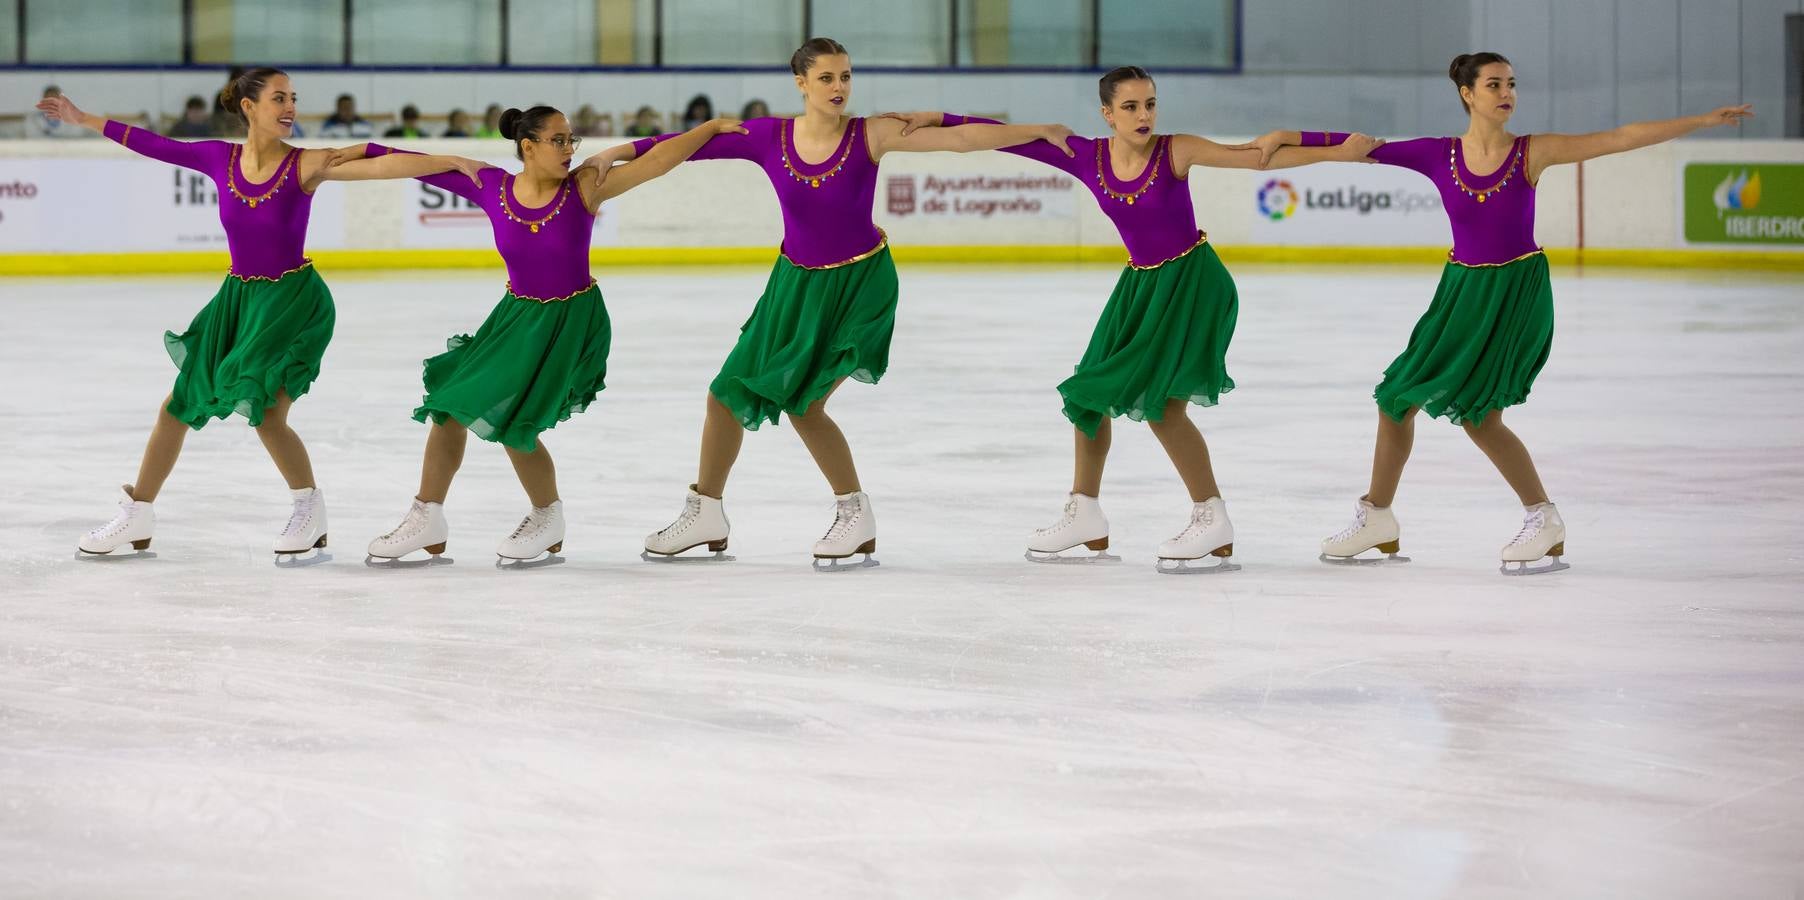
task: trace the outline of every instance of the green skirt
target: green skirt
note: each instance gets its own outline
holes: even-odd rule
[[[1415,327],[1405,350],[1390,364],[1373,394],[1382,413],[1400,422],[1409,409],[1418,407],[1433,417],[1444,417],[1456,424],[1480,424],[1488,413],[1524,402],[1550,351],[1555,317],[1546,255],[1539,253],[1502,265],[1470,267],[1448,262],[1433,300]]]
[[[458,335],[447,340],[447,352],[423,361],[425,395],[413,419],[441,424],[453,418],[481,438],[527,453],[537,450],[539,434],[587,408],[603,388],[612,333],[609,318],[599,287],[593,285],[567,300],[547,302],[523,299],[507,292],[474,335]]]
[[[780,413],[799,414],[826,395],[845,376],[874,385],[886,371],[898,297],[898,279],[889,251],[886,245],[867,258],[833,267],[810,270],[779,256],[762,295],[720,371],[710,384],[710,393],[731,411],[746,430],[756,430],[764,422],[777,423]]]
[[[1105,419],[1123,415],[1138,420],[1161,422],[1166,404],[1175,398],[1210,407],[1235,386],[1226,369],[1225,356],[1237,322],[1237,292],[1232,278],[1207,242],[1184,255],[1151,268],[1128,267],[1122,273],[1098,321],[1086,351],[1072,375],[1058,386],[1067,419],[1092,438]]]
[[[183,334],[165,332],[165,348],[179,370],[166,411],[193,429],[200,429],[211,418],[225,419],[235,412],[246,417],[253,427],[261,424],[265,410],[275,405],[282,390],[295,400],[307,393],[320,371],[321,360],[333,334],[336,311],[328,288],[310,264],[275,279],[245,279],[228,275],[212,300],[194,318]]]

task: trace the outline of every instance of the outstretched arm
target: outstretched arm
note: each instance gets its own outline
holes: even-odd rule
[[[335,158],[334,163],[322,170],[321,180],[341,181],[418,178],[456,171],[464,174],[472,184],[480,186],[479,171],[490,166],[480,161],[461,157],[404,153],[393,153],[370,158]]]
[[[1039,140],[1001,148],[1003,152],[1044,163],[1076,177],[1083,177],[1086,173],[1080,169],[1084,161],[1073,158],[1085,148],[1087,139],[1072,135],[1057,145]],[[929,111],[912,113],[887,113],[877,118],[894,120],[902,123],[901,134],[905,136],[913,134],[916,129],[941,127],[952,128],[969,125],[1002,125],[1000,121],[981,117]]]
[[[670,140],[660,140],[648,152],[613,170],[598,169],[599,179],[585,178],[581,183],[584,202],[592,210],[598,208],[600,204],[644,183],[667,173],[684,161],[694,157],[703,147],[722,135],[744,136],[748,131],[738,120],[723,118],[711,120]]]
[[[1195,165],[1219,168],[1268,169],[1288,168],[1322,162],[1370,162],[1369,153],[1384,145],[1383,141],[1359,134],[1350,135],[1332,145],[1298,146],[1278,146],[1268,156],[1258,141],[1235,145],[1226,145],[1194,135],[1176,134],[1172,143],[1172,163],[1174,171],[1182,177]]]
[[[150,158],[203,172],[224,146],[224,142],[216,141],[187,142],[168,138],[149,130],[85,113],[66,97],[60,96],[41,99],[36,108],[54,119],[70,122],[100,133],[130,150]]]
[[[741,123],[741,128],[721,132],[707,141],[687,160],[734,159],[758,161],[758,143],[753,131],[768,128],[773,119],[761,118]],[[649,153],[656,145],[682,137],[686,133],[669,133],[653,137],[643,138],[610,147],[587,158],[573,173],[592,168],[605,172],[615,165],[630,162]]]
[[[439,170],[437,174],[413,175],[417,180],[449,192],[472,202],[479,202],[481,172],[488,169],[502,170],[474,160],[467,160],[457,157],[446,157],[459,162],[452,170]],[[420,153],[389,147],[373,142],[363,145],[370,160],[394,158],[423,157]],[[373,177],[403,177],[399,176],[368,176]]]
[[[1723,107],[1705,114],[1669,119],[1631,123],[1611,130],[1584,134],[1537,134],[1532,137],[1529,152],[1530,180],[1534,182],[1547,166],[1577,162],[1602,156],[1636,149],[1671,140],[1701,129],[1737,123],[1752,116],[1751,105],[1744,104],[1739,106]]]
[[[362,159],[369,155],[369,144],[365,143],[339,148],[317,148],[303,151],[299,165],[299,169],[303,190],[311,193],[326,179],[327,170],[340,163]]]
[[[903,135],[904,123],[895,119],[879,117],[867,120],[868,140],[874,157],[879,158],[887,152],[929,152],[934,151],[967,152],[998,149],[1043,140],[1067,156],[1073,155],[1065,140],[1073,133],[1063,125],[1010,125],[972,124],[949,128],[922,128]]]

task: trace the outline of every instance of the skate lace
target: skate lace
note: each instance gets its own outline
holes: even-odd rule
[[[1048,534],[1062,530],[1072,525],[1075,521],[1078,514],[1076,499],[1069,499],[1063,507],[1062,517],[1052,525],[1037,529],[1038,534]]]
[[[856,502],[849,500],[836,502],[835,520],[821,540],[826,541],[842,539],[850,533],[856,524],[858,515]]]
[[[1357,506],[1353,523],[1335,535],[1331,541],[1345,541],[1367,525],[1367,508],[1362,504]]]
[[[686,498],[684,511],[675,521],[659,532],[660,535],[666,535],[677,534],[685,531],[699,519],[701,504],[699,496],[693,494]]]
[[[510,536],[510,540],[517,539],[530,531],[538,531],[543,527],[544,521],[541,517],[542,513],[540,508],[536,508],[522,520]]]
[[[294,535],[301,532],[311,517],[314,505],[309,501],[296,500],[294,504],[294,508],[290,518],[283,532],[284,536]]]
[[[1179,537],[1183,538],[1213,526],[1214,518],[1212,506],[1201,505],[1194,508],[1189,523]]]
[[[112,520],[105,525],[97,529],[93,533],[103,536],[111,536],[123,530],[127,525],[131,517],[132,501],[121,501],[119,511]]]
[[[1523,544],[1536,537],[1545,525],[1545,516],[1542,510],[1538,509],[1526,514],[1523,524],[1518,532],[1510,542],[1511,546]]]
[[[391,541],[403,536],[417,531],[424,526],[426,519],[425,510],[422,505],[416,504],[409,511],[400,524],[381,538],[385,541]]]

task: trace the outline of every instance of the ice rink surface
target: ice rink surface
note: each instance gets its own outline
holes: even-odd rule
[[[1194,417],[1205,431],[1237,531],[1238,574],[1177,579],[1153,572],[1153,546],[1184,526],[1188,498],[1147,429],[1120,421],[1104,495],[1120,566],[1053,568],[1021,560],[1025,533],[1056,518],[1069,482],[1071,439],[1053,388],[1080,355],[1116,269],[907,267],[891,370],[881,386],[849,385],[834,402],[880,522],[881,568],[833,576],[808,571],[808,548],[831,522],[831,494],[787,426],[751,434],[727,496],[735,564],[660,567],[637,560],[640,539],[675,516],[693,476],[704,389],[762,286],[762,270],[600,271],[615,326],[609,387],[591,409],[548,434],[570,520],[564,566],[498,573],[491,550],[527,509],[501,450],[476,440],[448,505],[454,565],[405,573],[364,568],[362,546],[398,522],[413,492],[426,429],[407,417],[419,398],[419,361],[478,324],[501,292],[500,272],[324,273],[338,298],[338,327],[321,382],[295,409],[330,508],[332,563],[278,571],[267,548],[289,512],[286,488],[242,419],[196,433],[162,497],[154,560],[77,562],[76,537],[109,518],[173,374],[159,337],[182,327],[218,285],[215,277],[2,281],[8,337],[0,377],[0,897],[150,897],[1701,897],[1798,898],[1804,883],[1804,278],[1741,272],[1663,273],[1557,269],[1555,349],[1528,405],[1511,412],[1568,524],[1570,572],[1518,580],[1497,574],[1497,552],[1522,519],[1512,493],[1457,428],[1424,419],[1397,506],[1410,566],[1349,570],[1317,563],[1317,541],[1345,525],[1369,471],[1373,384],[1432,295],[1436,268],[1235,267],[1242,307],[1229,367],[1240,388]]]

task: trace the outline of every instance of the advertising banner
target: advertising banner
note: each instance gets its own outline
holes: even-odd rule
[[[1766,248],[1804,247],[1804,165],[1777,163],[1690,163],[1684,166],[1681,200],[1684,241],[1695,244],[1728,244],[1756,246]]]
[[[1256,244],[1311,245],[1447,246],[1453,241],[1436,187],[1418,173],[1395,167],[1366,164],[1327,164],[1256,174],[1248,201],[1254,214],[1251,242]]]

